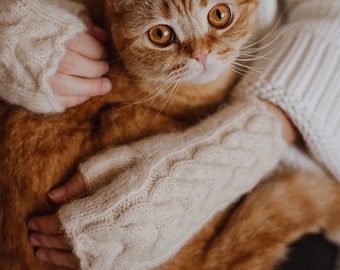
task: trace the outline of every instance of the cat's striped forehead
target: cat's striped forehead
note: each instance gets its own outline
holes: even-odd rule
[[[145,32],[152,26],[158,24],[165,24],[170,26],[175,30],[178,37],[183,40],[192,39],[192,37],[198,37],[206,34],[209,30],[209,25],[207,22],[207,15],[209,11],[214,5],[223,3],[228,4],[233,3],[238,1],[214,0],[145,0],[141,6],[142,1],[135,1],[129,8],[127,12],[131,14],[132,10],[139,14],[129,22],[139,26],[134,29],[138,29],[140,33]]]
[[[170,1],[166,0],[162,0],[158,2],[158,4],[163,13],[164,17],[169,18],[176,15],[183,16],[187,14],[192,12],[199,7],[206,7],[208,3],[208,0],[193,1],[179,0]]]
[[[173,29],[178,42],[189,42],[196,41],[200,39],[211,39],[217,37],[229,38],[233,35],[239,35],[240,39],[248,31],[244,31],[249,27],[250,17],[257,5],[258,0],[137,0],[122,0],[122,8],[119,17],[120,25],[125,29],[133,29],[133,31],[124,31],[124,38],[130,43],[143,37],[154,25],[167,25]],[[233,19],[230,27],[226,27],[215,32],[208,21],[208,14],[214,7],[223,4],[230,7]]]
[[[194,11],[199,8],[204,8],[218,3],[237,4],[244,4],[250,2],[257,2],[257,0],[231,0],[227,1],[221,0],[157,0],[159,1],[155,0],[150,3],[157,5],[163,12],[164,16],[171,16],[175,14],[184,16],[185,14],[190,13]]]
[[[189,14],[193,14],[193,12],[198,11],[218,3],[222,3],[224,2],[229,3],[238,2],[236,1],[214,0],[160,0],[158,1],[154,1],[150,3],[152,6],[156,6],[161,11],[163,16],[168,19],[175,16],[185,16]]]

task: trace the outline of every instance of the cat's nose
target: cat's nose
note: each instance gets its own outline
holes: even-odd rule
[[[193,60],[194,59],[203,65],[204,69],[205,70],[206,70],[207,60],[207,56],[209,55],[210,51],[207,49],[203,49],[205,50],[201,50],[196,52],[192,55]]]
[[[194,53],[193,52],[192,58],[196,60],[201,63],[205,62],[207,57],[210,52],[209,50],[205,49],[206,50],[201,50]]]

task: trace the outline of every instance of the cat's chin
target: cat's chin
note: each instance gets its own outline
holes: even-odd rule
[[[196,76],[192,78],[188,78],[185,82],[195,84],[204,84],[209,83],[214,81],[220,76],[222,72],[221,71],[213,70],[207,70],[209,71],[205,71]]]

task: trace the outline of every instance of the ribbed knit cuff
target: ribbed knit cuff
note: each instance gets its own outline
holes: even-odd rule
[[[302,135],[305,142],[312,155],[340,181],[340,74],[340,49],[340,16],[340,2],[330,1],[325,5],[324,1],[313,1],[296,6],[296,10],[293,12],[294,16],[286,28],[276,33],[282,36],[273,43],[268,50],[273,50],[266,58],[255,62],[254,67],[262,73],[250,72],[239,84],[236,92],[243,92],[247,95],[256,95],[277,105],[285,111]],[[266,54],[265,51],[259,54]]]

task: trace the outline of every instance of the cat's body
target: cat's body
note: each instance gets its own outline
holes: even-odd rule
[[[229,70],[218,75],[213,69],[206,82],[203,77],[217,61],[221,64],[217,70],[226,69],[255,27],[257,1],[231,1],[230,5],[222,4],[219,11],[212,14],[209,12],[224,1],[144,1],[134,5],[132,1],[123,1],[121,5],[102,1],[87,1],[90,10],[100,17],[106,9],[106,26],[110,25],[117,50],[122,59],[118,60],[116,52],[112,53],[113,64],[110,73],[114,90],[108,95],[93,100],[59,115],[43,116],[0,102],[0,163],[3,167],[0,171],[0,222],[1,226],[0,269],[44,269],[48,267],[35,259],[32,247],[28,243],[26,221],[30,215],[43,214],[55,209],[48,202],[46,194],[53,187],[67,180],[75,171],[81,160],[105,147],[130,142],[160,132],[167,132],[188,126],[214,110],[225,99],[228,90],[234,83],[235,73]],[[332,215],[340,216],[340,186],[331,180],[314,177],[318,184],[312,185],[306,179],[307,175],[291,173],[289,177],[266,182],[232,210],[222,214],[213,221],[173,260],[163,267],[167,269],[198,269],[270,269],[281,255],[285,246],[305,233],[327,229],[336,231],[338,224],[330,224]],[[123,38],[121,28],[130,29],[151,25],[156,10],[161,10],[162,19],[158,24],[164,26],[166,21],[171,21],[172,25],[189,31],[183,19],[197,9],[203,10],[199,22],[201,24],[215,15],[222,20],[221,11],[230,16],[222,26],[200,26],[203,32],[208,29],[209,34],[202,37],[199,32],[193,31],[188,43],[183,42],[185,31],[173,34],[166,44],[156,45],[150,42],[161,42],[165,35],[158,31],[172,31],[168,28],[156,28],[154,32],[147,32],[148,28],[138,30],[149,33],[149,37],[143,36],[137,31],[129,33]],[[287,215],[287,205],[279,199],[291,195],[300,207],[291,215]],[[184,84],[178,85],[174,82],[164,84],[169,78],[161,78],[164,74],[184,77]],[[177,74],[189,60],[194,74]],[[132,16],[124,10],[124,6],[132,3],[138,16]],[[143,62],[144,68],[135,70],[135,60]],[[217,51],[223,48],[220,54],[228,57],[219,60]],[[142,51],[137,48],[146,42],[148,47]],[[215,52],[212,64],[207,56]],[[168,65],[164,65],[164,55],[169,58]],[[303,203],[308,204],[308,212],[304,211]],[[324,216],[315,217],[320,210]],[[269,223],[273,231],[263,225]],[[339,208],[330,209],[333,204]],[[158,78],[154,81],[144,79]],[[269,244],[263,244],[270,238]],[[140,77],[133,75],[141,73]],[[175,47],[170,50],[167,46]]]

